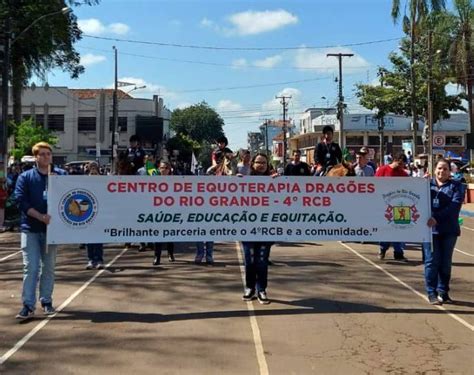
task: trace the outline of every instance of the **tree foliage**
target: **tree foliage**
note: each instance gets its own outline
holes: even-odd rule
[[[449,32],[452,28],[452,19],[447,13],[441,12],[426,17],[419,23],[418,42],[414,47],[414,69],[416,85],[415,90],[415,105],[419,112],[427,118],[428,90],[428,78],[431,73],[431,97],[433,101],[433,117],[434,123],[442,118],[449,118],[449,111],[465,110],[461,101],[465,96],[461,94],[448,95],[445,88],[451,81],[449,61],[443,57],[448,55],[450,45]],[[410,38],[404,38],[401,43],[400,52],[392,53],[388,56],[392,66],[383,72],[383,86],[377,86],[361,84],[357,85],[357,95],[360,99],[361,104],[367,108],[379,111],[376,117],[380,118],[389,112],[407,116],[412,115],[411,101]],[[428,39],[430,30],[432,39],[431,57],[428,49]]]
[[[84,71],[84,67],[80,65],[80,56],[73,46],[81,37],[81,31],[78,26],[76,16],[71,12],[64,14],[60,12],[62,8],[69,6],[90,5],[98,4],[99,0],[86,0],[82,1],[72,0],[24,0],[20,1],[4,0],[0,2],[0,11],[1,19],[10,19],[10,30],[12,39],[11,52],[11,79],[13,92],[14,118],[18,123],[21,118],[21,91],[33,74],[44,79],[46,71],[58,67],[69,73],[72,78],[76,78]]]
[[[15,148],[11,151],[15,159],[21,159],[22,156],[27,155],[31,155],[32,146],[37,143],[43,141],[48,143],[53,146],[57,143],[58,139],[50,130],[46,129],[40,125],[35,124],[31,118],[16,125],[13,124],[15,139]]]
[[[224,122],[218,113],[205,102],[202,102],[183,109],[175,109],[172,113],[170,124],[172,129],[176,131],[176,133],[187,136],[191,139],[200,143],[206,142],[213,143],[217,137],[224,135],[223,128]]]

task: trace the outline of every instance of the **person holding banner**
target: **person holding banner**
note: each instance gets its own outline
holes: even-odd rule
[[[430,243],[424,243],[423,246],[425,284],[429,302],[434,305],[439,305],[445,303],[454,303],[449,294],[453,252],[458,236],[460,236],[460,227],[458,219],[464,197],[464,188],[461,183],[450,178],[450,162],[443,158],[436,161],[434,173],[434,177],[431,181],[430,185],[430,189],[432,216],[428,221],[428,226],[432,228],[433,233],[432,248]]]
[[[64,175],[65,171],[55,168],[50,171],[52,160],[52,148],[47,142],[39,142],[33,146],[32,152],[36,162],[36,167],[22,173],[18,178],[15,192],[16,200],[20,206],[21,216],[21,247],[23,258],[23,284],[22,297],[23,307],[15,318],[25,320],[31,318],[34,314],[36,302],[36,289],[39,281],[39,298],[45,315],[51,315],[55,313],[52,302],[55,274],[56,246],[46,246],[46,228],[52,218],[47,212],[48,173]]]
[[[316,174],[321,176],[326,174],[330,168],[342,162],[342,151],[340,147],[337,143],[333,142],[333,128],[327,124],[323,129],[323,134],[321,142],[317,144],[315,152],[315,161],[318,165],[316,169]]]
[[[261,304],[270,304],[266,291],[268,279],[268,264],[270,249],[273,242],[242,242],[245,262],[245,290],[242,299],[245,301],[251,301],[256,296],[258,300]],[[251,171],[250,175],[257,176],[268,176],[272,175],[270,166],[267,155],[262,153],[258,153],[253,158],[251,164]]]
[[[169,262],[175,262],[174,251],[174,243],[170,242],[166,243],[160,243],[154,243],[154,249],[155,257],[153,263],[155,266],[160,264],[161,260],[161,255],[163,246],[166,246],[168,253],[168,258]],[[168,176],[172,174],[171,164],[169,162],[161,160],[159,164],[159,171],[160,175],[164,176]]]
[[[95,268],[99,269],[99,270],[104,268],[103,261],[103,243],[90,243],[85,246],[87,247],[88,261],[86,268],[88,270]],[[99,166],[97,162],[91,162],[87,165],[88,175],[100,175]]]

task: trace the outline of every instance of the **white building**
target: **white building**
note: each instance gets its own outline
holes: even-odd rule
[[[99,159],[101,163],[110,163],[113,116],[112,105],[113,89],[70,89],[66,87],[46,87],[27,88],[22,95],[22,118],[32,117],[35,122],[52,130],[59,139],[54,151],[54,162],[60,164],[75,160],[82,160]],[[142,139],[143,146],[161,151],[163,144],[169,137],[169,122],[172,112],[164,106],[163,99],[156,96],[151,99],[142,99],[134,98],[126,93],[119,90],[118,101],[118,115],[119,119],[116,139],[120,150],[128,146],[130,136],[136,134]],[[96,151],[101,155],[96,158]]]

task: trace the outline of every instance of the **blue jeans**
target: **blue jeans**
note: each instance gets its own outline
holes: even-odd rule
[[[389,249],[390,245],[392,245],[394,249],[394,256],[397,257],[401,257],[404,255],[404,251],[405,243],[401,242],[380,242],[380,250],[381,252],[385,252]]]
[[[88,259],[90,262],[97,263],[103,263],[103,244],[87,244],[87,249]]]
[[[265,291],[267,287],[268,277],[268,261],[270,249],[269,243],[263,242],[242,242],[245,262],[245,273],[246,287],[253,290],[258,290],[256,292]]]
[[[52,303],[52,295],[54,286],[56,255],[56,246],[52,245],[46,246],[46,233],[26,233],[21,233],[21,246],[23,257],[23,287],[22,296],[23,304],[34,310],[36,303],[36,290],[39,278],[39,299],[42,304]]]
[[[206,261],[208,261],[212,262],[213,260],[213,248],[214,242],[213,242],[207,241],[209,242],[197,242],[196,245],[196,255],[195,257],[196,261],[201,261],[203,258],[205,253],[206,257]]]
[[[441,294],[449,292],[449,285],[451,276],[452,258],[455,245],[457,239],[457,235],[433,235],[433,251],[431,248],[430,243],[423,243],[425,285],[428,295],[432,295]]]

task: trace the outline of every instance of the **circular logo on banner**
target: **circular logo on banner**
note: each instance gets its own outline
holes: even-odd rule
[[[75,189],[77,190],[72,190],[63,195],[60,201],[59,208],[59,213],[62,220],[70,226],[78,228],[83,227],[91,223],[96,217],[98,210],[98,205],[96,197],[90,192],[84,189]]]
[[[438,147],[442,147],[445,146],[445,136],[443,135],[434,135],[433,138],[433,145]]]

